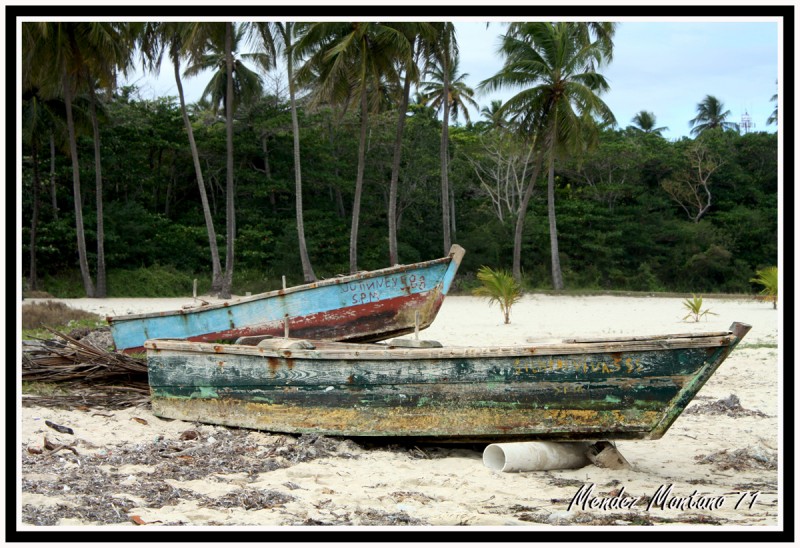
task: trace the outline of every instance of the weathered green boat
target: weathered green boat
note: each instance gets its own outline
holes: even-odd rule
[[[337,343],[267,337],[256,345],[200,343],[176,340],[150,340],[146,342],[152,409],[160,417],[287,433],[308,433],[353,437],[393,437],[435,441],[487,442],[533,440],[658,439],[663,435],[751,327],[735,322],[729,331],[644,337],[568,340],[558,343],[508,347],[449,347],[408,339],[376,344]]]

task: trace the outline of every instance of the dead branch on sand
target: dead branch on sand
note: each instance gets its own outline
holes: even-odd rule
[[[51,340],[39,339],[24,342],[22,356],[22,380],[28,382],[62,383],[70,386],[69,394],[27,396],[23,398],[23,405],[38,405],[54,407],[96,407],[119,408],[145,404],[148,400],[149,392],[146,361],[126,354],[108,351],[50,328],[44,327],[57,337]]]

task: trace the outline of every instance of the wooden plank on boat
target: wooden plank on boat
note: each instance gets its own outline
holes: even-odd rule
[[[604,343],[619,342],[642,341],[669,339],[677,339],[703,337],[718,337],[731,335],[729,331],[727,332],[720,332],[690,333],[647,336],[619,337],[601,337],[564,339],[563,342],[568,344],[581,343]]]

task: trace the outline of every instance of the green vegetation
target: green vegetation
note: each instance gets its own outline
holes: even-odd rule
[[[491,304],[495,303],[499,304],[503,316],[505,325],[510,323],[510,315],[512,306],[522,298],[522,291],[520,285],[508,271],[494,270],[487,266],[482,266],[477,273],[477,278],[483,285],[474,289],[473,294],[477,296],[486,297]]]
[[[775,309],[777,309],[778,293],[778,268],[775,266],[765,268],[756,271],[756,277],[751,279],[752,282],[760,284],[763,288],[760,293],[765,296],[766,300],[772,302]]]
[[[703,298],[700,296],[695,296],[693,293],[692,298],[685,299],[684,306],[689,312],[683,319],[692,319],[696,322],[699,322],[700,318],[709,315],[716,315],[715,313],[710,311],[710,309],[702,310],[703,302]]]
[[[497,104],[483,111],[488,120],[470,121],[463,116],[472,92],[463,85],[451,28],[444,24],[317,24],[230,26],[219,23],[151,23],[141,26],[112,23],[37,23],[22,24],[22,216],[22,275],[29,291],[44,291],[56,297],[190,295],[196,278],[199,292],[254,293],[305,280],[437,258],[451,240],[467,249],[455,286],[470,289],[482,264],[510,270],[525,290],[753,293],[752,272],[777,262],[778,162],[776,133],[736,131],[722,102],[708,95],[696,106],[695,137],[669,141],[660,136],[656,121],[658,105],[642,104],[632,126],[619,127],[600,102],[610,83],[600,80],[606,63],[579,78],[592,78],[591,89],[577,89],[572,75],[547,65],[525,72],[525,89],[536,89],[551,71],[562,76],[570,95],[593,103],[585,112],[571,111],[570,118],[532,115],[548,95]],[[579,58],[583,45],[593,52],[591,62],[612,59],[613,25],[535,23],[509,26],[494,84],[509,85],[515,60],[545,52],[549,35],[576,58],[575,70],[589,66]],[[135,87],[116,88],[109,75],[142,59],[130,54],[135,44],[152,66],[179,73],[216,57],[215,77],[201,101],[186,105],[180,97],[143,98]],[[236,68],[236,99],[228,110],[219,84],[228,83],[226,61],[248,33],[257,32],[258,57],[234,56],[235,63],[249,63],[250,73]],[[293,86],[289,90],[286,71],[274,68],[277,54],[293,61]],[[344,50],[348,35],[384,48]],[[593,114],[603,113],[604,125],[593,124]],[[109,88],[101,94],[90,82]],[[567,133],[554,134],[555,122]]]

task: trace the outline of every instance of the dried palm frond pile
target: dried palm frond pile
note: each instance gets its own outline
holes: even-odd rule
[[[99,407],[118,408],[144,404],[148,401],[149,392],[146,361],[126,354],[106,350],[91,342],[78,339],[46,327],[56,338],[47,340],[41,339],[23,343],[22,362],[22,380],[26,382],[56,383],[68,385],[68,394],[30,397],[23,398],[23,403],[47,406],[71,406],[81,405]]]

